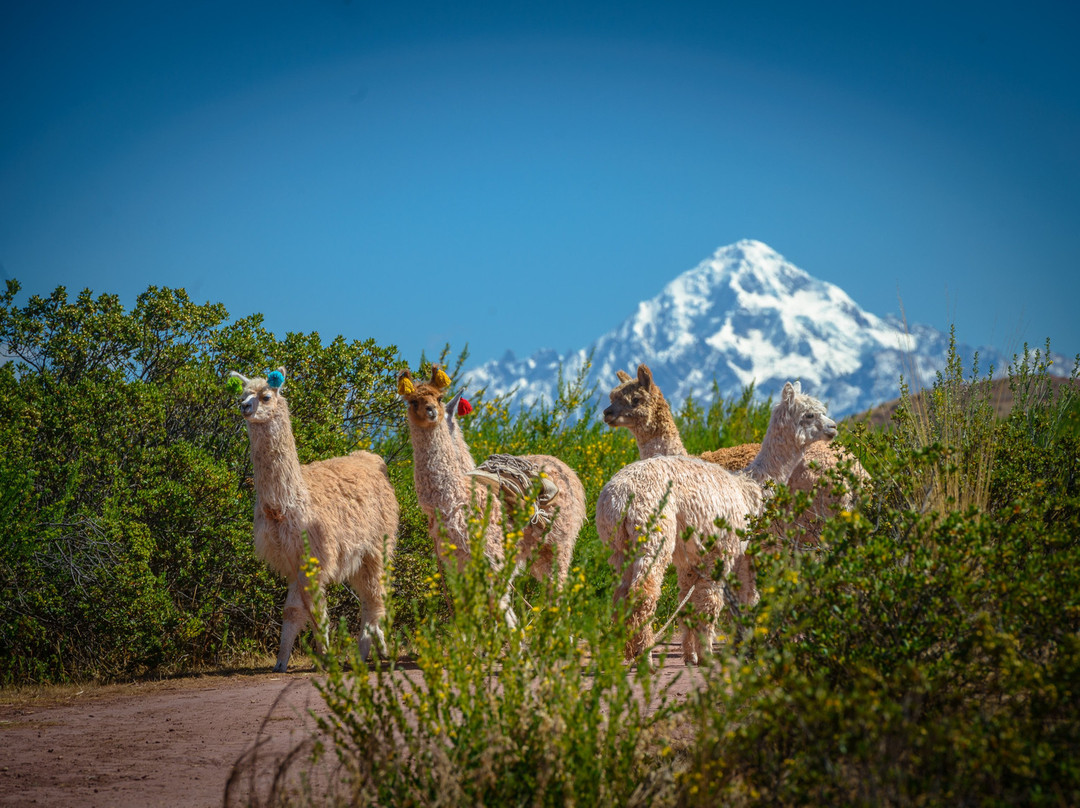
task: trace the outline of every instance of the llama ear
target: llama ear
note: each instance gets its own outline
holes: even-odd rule
[[[653,385],[653,379],[651,371],[647,365],[643,363],[638,366],[637,376],[638,380],[644,389],[649,390]]]
[[[267,384],[273,389],[278,390],[282,387],[285,381],[285,367],[280,367],[277,369],[267,374]]]
[[[432,365],[431,384],[443,391],[450,386],[451,380],[440,364]]]
[[[248,379],[241,374],[235,371],[229,371],[228,378],[226,384],[226,389],[231,393],[235,395],[240,395],[243,391],[244,386],[248,383]]]
[[[620,369],[616,371],[616,375],[621,384],[631,380],[632,377],[626,372]]]
[[[410,371],[406,369],[399,372],[397,379],[397,391],[400,396],[404,396],[409,395],[415,392],[415,387],[413,383]]]
[[[458,409],[459,403],[464,392],[464,387],[446,404],[445,410],[448,424],[453,423],[458,413]]]
[[[786,382],[782,390],[781,398],[784,403],[789,403],[794,399],[795,395],[798,391],[799,383],[797,382],[794,383],[790,382]]]

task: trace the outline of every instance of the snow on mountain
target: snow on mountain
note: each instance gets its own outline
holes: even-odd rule
[[[895,317],[882,318],[862,310],[842,289],[808,274],[759,241],[744,240],[717,250],[713,256],[675,278],[656,297],[639,303],[636,311],[616,328],[586,347],[564,355],[547,348],[521,360],[510,353],[467,371],[466,382],[471,389],[486,388],[490,396],[516,392],[515,402],[522,405],[555,400],[560,364],[565,378],[573,378],[591,355],[593,360],[588,382],[596,382],[603,401],[616,382],[616,369],[634,373],[639,362],[647,363],[668,400],[676,407],[692,393],[699,402],[709,401],[714,377],[723,396],[735,396],[752,381],[760,394],[776,396],[785,381],[800,379],[804,389],[825,401],[836,417],[861,411],[898,396],[900,375],[929,385],[947,360],[948,335],[924,325],[905,326]],[[1006,368],[1006,358],[992,348],[979,348],[980,367]],[[966,371],[970,369],[973,348],[957,346]]]

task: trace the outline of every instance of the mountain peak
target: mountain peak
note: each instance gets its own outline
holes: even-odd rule
[[[709,400],[713,378],[725,397],[737,395],[752,382],[762,394],[775,395],[785,381],[799,379],[807,390],[829,403],[835,415],[845,415],[896,397],[901,373],[910,378],[916,366],[927,384],[946,363],[948,336],[923,325],[908,332],[893,318],[884,319],[862,310],[843,290],[800,269],[763,242],[746,239],[717,249],[710,258],[676,276],[654,297],[644,301],[617,327],[587,347],[562,357],[547,349],[526,360],[489,362],[468,372],[470,386],[502,395],[517,387],[520,404],[528,404],[542,398],[553,402],[558,368],[573,377],[592,353],[591,379],[605,395],[616,382],[615,370],[633,368],[645,361],[670,401],[681,402],[692,393],[697,401]],[[1006,363],[991,349],[980,349],[980,356],[1003,368]],[[960,345],[961,358],[969,363],[973,350]]]

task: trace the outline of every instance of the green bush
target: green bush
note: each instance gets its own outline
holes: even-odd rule
[[[828,523],[819,553],[794,555],[783,552],[757,554],[762,601],[755,613],[745,616],[745,645],[724,650],[688,715],[698,733],[679,778],[681,804],[752,804],[761,805],[1076,804],[1080,796],[1080,567],[1080,443],[1072,436],[1044,431],[1040,440],[1029,425],[1058,423],[1055,413],[1018,407],[1004,422],[995,421],[977,390],[965,389],[953,369],[938,379],[920,424],[903,418],[894,432],[860,436],[866,456],[875,459],[876,492],[857,510]],[[1032,406],[1072,406],[1064,399]],[[961,437],[957,422],[970,429]]]
[[[348,634],[339,631],[328,653],[315,656],[326,677],[316,682],[330,712],[317,720],[321,732],[314,756],[333,755],[340,766],[332,797],[309,790],[299,801],[380,806],[483,805],[648,805],[671,788],[671,778],[656,777],[653,762],[663,759],[663,738],[657,733],[677,707],[648,665],[627,670],[622,663],[622,642],[612,642],[613,607],[590,596],[582,568],[574,567],[562,593],[554,597],[542,589],[532,600],[516,595],[511,601],[515,617],[512,625],[502,611],[499,594],[509,590],[516,549],[510,540],[503,568],[495,569],[477,552],[460,574],[453,562],[445,563],[445,591],[438,572],[428,579],[423,599],[438,605],[446,592],[453,606],[447,619],[438,618],[438,608],[426,608],[417,623],[412,656],[406,659],[395,638],[386,663],[365,664]],[[483,543],[482,520],[473,520],[473,544]],[[524,528],[524,521],[503,524],[507,536]],[[296,794],[275,793],[267,801],[298,798]]]
[[[229,368],[251,371],[287,364],[295,395],[290,395],[302,461],[343,453],[383,436],[396,420],[396,404],[390,394],[395,350],[338,338],[324,346],[317,334],[289,334],[281,341],[264,329],[259,315],[229,323],[223,306],[193,303],[183,291],[150,287],[127,313],[112,294],[95,297],[87,289],[70,303],[63,288],[17,307],[18,283],[9,281],[0,301],[0,341],[14,360],[0,367],[0,428],[7,450],[0,462],[0,505],[7,529],[0,550],[0,682],[108,678],[212,664],[276,646],[284,588],[253,555],[251,536],[253,493],[245,424],[222,381]]]

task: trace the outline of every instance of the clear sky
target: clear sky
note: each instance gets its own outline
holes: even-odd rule
[[[583,347],[718,247],[746,237],[762,240],[811,274],[840,286],[871,313],[899,313],[943,329],[955,322],[961,341],[1014,350],[1025,340],[1071,355],[1080,350],[1080,6],[1074,3],[674,2],[386,2],[326,0],[71,2],[4,0],[0,31],[0,272],[45,295],[58,285],[119,294],[127,306],[149,285],[185,287],[195,300],[224,303],[233,318],[261,311],[269,328],[397,344],[406,359],[469,343],[473,362],[549,347],[562,351]]]

